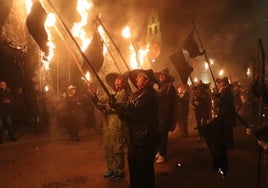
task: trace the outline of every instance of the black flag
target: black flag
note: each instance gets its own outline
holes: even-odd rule
[[[194,31],[192,31],[187,37],[182,46],[186,51],[188,51],[189,54],[191,58],[198,57],[196,56],[202,55],[206,52],[204,51],[205,52],[200,52],[199,48],[196,42],[195,43],[194,35]]]
[[[44,24],[47,17],[47,13],[46,12],[39,1],[36,1],[33,5],[30,13],[27,18],[26,22],[29,33],[31,34],[33,38],[36,42],[41,50],[42,51],[46,54],[44,55],[48,55],[49,49],[47,44],[48,42],[48,35],[45,29]]]
[[[205,125],[198,127],[197,127],[204,138],[213,160],[212,169],[217,170],[221,173],[221,175],[225,176],[226,171],[229,169],[228,164],[227,150],[223,133],[224,133],[224,122],[222,118],[224,118],[218,116],[209,123]]]
[[[99,34],[97,30],[94,33],[92,40],[88,48],[86,49],[85,54],[87,57],[89,61],[92,65],[95,71],[98,72],[102,66],[103,64],[104,59],[103,52],[103,43]]]
[[[188,79],[188,78],[193,70],[194,69],[190,66],[189,65],[185,58],[183,53],[181,49],[179,49],[179,51],[171,55],[170,58],[178,73],[180,77],[183,84],[186,84]]]

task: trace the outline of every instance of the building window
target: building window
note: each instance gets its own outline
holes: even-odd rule
[[[152,35],[152,29],[153,28],[149,27],[149,35]]]
[[[159,33],[158,32],[158,28],[157,25],[155,26],[154,27],[155,34]]]

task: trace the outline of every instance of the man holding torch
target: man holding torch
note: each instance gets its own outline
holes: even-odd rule
[[[137,69],[129,72],[129,77],[133,84],[138,90],[138,91],[134,93],[132,99],[125,103],[121,103],[117,102],[115,98],[111,96],[109,99],[109,105],[118,111],[121,120],[127,123],[129,131],[128,159],[128,163],[130,176],[130,180],[131,188],[153,188],[155,183],[154,182],[155,178],[154,173],[154,163],[156,150],[158,146],[159,140],[159,125],[158,109],[157,94],[152,85],[157,82],[153,72],[151,69],[147,70]]]

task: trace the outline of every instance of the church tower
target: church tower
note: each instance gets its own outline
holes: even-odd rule
[[[148,55],[150,60],[153,61],[160,55],[161,38],[160,25],[160,21],[158,16],[158,12],[156,10],[152,9],[149,14],[148,18],[147,33],[146,39],[146,43],[150,43],[150,52]]]

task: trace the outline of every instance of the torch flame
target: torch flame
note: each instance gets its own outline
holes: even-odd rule
[[[45,92],[48,92],[49,90],[49,86],[47,84],[44,88]]]
[[[88,81],[91,81],[91,76],[88,70],[85,75],[85,79]]]
[[[139,61],[142,66],[144,66],[146,58],[146,56],[150,50],[150,44],[149,43],[145,46],[147,47],[141,48],[138,50],[138,55]]]
[[[97,29],[103,41],[106,45],[103,46],[103,55],[106,56],[104,55],[108,53],[108,51],[107,46],[105,46],[109,44],[109,40],[107,36],[106,37],[105,32],[102,26],[100,24]]]
[[[224,70],[222,69],[220,70],[218,75],[221,76],[223,76],[224,72]]]
[[[128,40],[131,36],[130,28],[131,27],[127,26],[123,28],[121,33],[123,37],[127,38]]]
[[[132,44],[129,46],[130,52],[130,60],[131,68],[134,69],[141,68],[145,68],[146,58],[147,55],[150,50],[150,45],[149,43],[145,46],[147,47],[142,47],[137,50],[135,50],[133,45]]]
[[[26,11],[28,15],[31,11],[32,5],[33,5],[32,0],[24,0],[25,5],[26,7]]]
[[[48,35],[48,40],[49,52],[48,56],[42,59],[42,60],[44,67],[45,70],[49,70],[50,61],[51,61],[54,56],[54,54],[55,44],[51,41],[53,41],[53,39],[51,31],[51,27],[55,26],[56,20],[56,16],[54,14],[50,13],[47,17],[45,23],[45,28]]]
[[[86,36],[86,31],[82,28],[87,25],[87,22],[88,12],[93,5],[94,4],[90,3],[86,0],[78,0],[77,3],[77,10],[81,17],[81,21],[74,24],[74,25],[71,31],[74,36],[75,37],[79,38],[82,44],[80,46],[81,50],[84,52],[90,43],[91,39]]]

